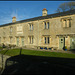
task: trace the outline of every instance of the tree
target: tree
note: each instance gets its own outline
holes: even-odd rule
[[[58,8],[57,7],[57,12],[62,12],[71,10],[75,9],[75,2],[66,2],[61,4],[60,4]]]

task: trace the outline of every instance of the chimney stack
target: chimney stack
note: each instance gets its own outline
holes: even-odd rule
[[[12,19],[12,22],[16,22],[16,18],[15,15]]]
[[[47,11],[48,11],[45,7],[42,11],[42,16],[47,16]]]

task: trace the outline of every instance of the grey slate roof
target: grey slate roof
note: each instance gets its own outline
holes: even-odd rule
[[[51,18],[63,16],[75,14],[75,8],[74,10],[70,10],[70,11],[63,12],[52,14],[45,16],[41,16],[32,18],[19,21],[17,21],[13,23],[11,23],[0,25],[0,27],[6,26],[14,24],[26,22],[31,21],[39,20]]]

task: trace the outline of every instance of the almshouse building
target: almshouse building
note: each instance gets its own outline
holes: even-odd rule
[[[19,47],[34,48],[44,47],[51,48],[51,47],[56,48],[61,50],[61,48],[62,50],[64,46],[67,46],[68,49],[75,49],[75,10],[68,11],[59,13],[52,14],[48,15],[47,12],[46,8],[45,7],[42,11],[42,16],[32,18],[24,20],[18,21],[16,21],[16,17],[13,17],[12,19],[12,23],[4,24],[5,25],[0,25],[0,44],[4,43],[5,45],[9,44],[19,46]]]

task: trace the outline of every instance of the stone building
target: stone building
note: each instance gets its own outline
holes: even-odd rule
[[[61,50],[61,48],[62,50],[64,46],[67,46],[68,49],[75,49],[75,10],[68,11],[59,13],[52,14],[48,15],[47,12],[46,8],[45,7],[42,11],[42,16],[32,18],[19,21],[16,21],[16,17],[13,17],[12,19],[12,23],[4,24],[5,25],[0,25],[0,44],[4,43],[4,44],[8,45],[7,44],[17,45],[15,46],[30,48],[36,48],[45,47],[49,48],[53,47],[54,49],[56,48]]]

